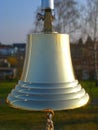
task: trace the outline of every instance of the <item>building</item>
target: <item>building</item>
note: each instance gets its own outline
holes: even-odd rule
[[[12,46],[13,46],[13,50],[14,54],[19,54],[20,56],[20,54],[24,55],[25,53],[26,47],[26,43],[13,43]]]
[[[12,55],[13,51],[13,46],[11,45],[4,45],[0,44],[0,56],[7,56]]]
[[[11,45],[6,45],[0,44],[0,79],[5,79],[9,78],[7,79],[12,78],[10,79],[17,77],[15,76],[20,77],[22,70],[24,61],[25,53],[26,44],[24,43],[14,43]],[[9,66],[10,64],[10,68]]]
[[[8,80],[6,79],[10,80],[14,79],[16,76],[16,68],[11,67],[10,63],[5,59],[3,61],[3,58],[1,62],[0,60],[0,80]]]

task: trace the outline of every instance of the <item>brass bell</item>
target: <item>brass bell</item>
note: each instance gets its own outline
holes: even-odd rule
[[[42,110],[50,108],[54,110],[58,110],[71,109],[83,106],[88,103],[89,97],[88,95],[79,83],[77,79],[75,79],[72,63],[71,59],[70,50],[69,39],[69,35],[65,34],[53,33],[41,33],[39,34],[29,34],[28,37],[28,41],[26,51],[26,56],[22,75],[20,80],[16,86],[7,97],[7,102],[13,107],[21,109],[30,110]]]

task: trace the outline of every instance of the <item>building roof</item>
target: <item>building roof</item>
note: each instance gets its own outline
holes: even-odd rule
[[[26,43],[13,43],[13,47],[21,48],[25,48],[26,47]]]

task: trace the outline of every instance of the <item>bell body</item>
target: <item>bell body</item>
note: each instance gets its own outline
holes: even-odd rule
[[[69,39],[69,35],[65,34],[54,33],[46,34],[42,33],[40,34],[29,34],[28,37],[28,42],[27,46],[25,62],[22,75],[20,80],[16,86],[11,92],[12,93],[8,95],[7,101],[11,106],[22,109],[29,110],[42,110],[50,108],[54,110],[58,110],[71,109],[83,106],[84,105],[88,102],[89,98],[88,94],[85,91],[78,82],[75,78],[72,65],[70,52]]]
[[[71,82],[75,80],[71,61],[69,43],[69,36],[64,34],[32,34],[28,36],[28,43],[26,59],[21,80],[25,82],[40,83],[58,83]]]

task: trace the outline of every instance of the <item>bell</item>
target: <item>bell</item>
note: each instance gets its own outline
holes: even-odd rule
[[[66,34],[52,33],[41,33],[37,34],[29,34],[28,37],[28,41],[26,51],[26,56],[22,75],[20,80],[16,86],[7,97],[7,102],[13,107],[21,109],[30,110],[42,110],[50,108],[54,110],[58,110],[71,109],[77,108],[83,106],[88,102],[89,98],[88,94],[85,91],[81,86],[78,81],[75,77],[72,64],[70,52],[69,37],[70,36]]]

